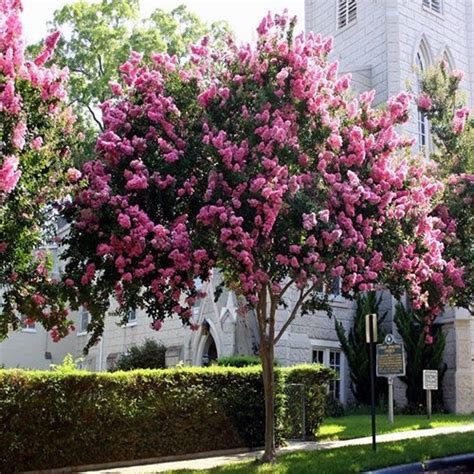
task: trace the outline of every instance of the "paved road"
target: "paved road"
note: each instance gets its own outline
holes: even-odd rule
[[[132,473],[136,474],[140,473],[163,472],[172,470],[187,469],[208,469],[226,464],[255,459],[261,455],[263,451],[246,452],[246,453],[187,460],[134,466],[95,471],[82,471],[89,473]],[[448,434],[469,432],[474,430],[474,424],[460,426],[444,427],[409,431],[378,435],[377,442],[386,442]],[[278,453],[285,453],[304,450],[310,451],[315,450],[323,450],[348,446],[361,445],[370,445],[372,441],[371,437],[366,437],[347,440],[320,442],[311,441],[303,442],[291,442],[286,446],[280,449]]]

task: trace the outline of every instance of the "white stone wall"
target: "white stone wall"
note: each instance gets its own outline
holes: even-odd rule
[[[462,85],[470,105],[474,106],[474,2],[470,0],[442,0],[442,10],[441,15],[423,7],[422,0],[358,0],[357,21],[339,32],[336,25],[337,0],[306,0],[306,30],[334,37],[334,50],[331,57],[339,60],[341,72],[353,72],[353,87],[357,93],[364,87],[376,90],[375,105],[385,102],[387,98],[409,88],[414,88],[416,83],[415,58],[422,41],[427,51],[426,63],[433,64],[446,54],[452,68],[464,70],[465,76]],[[466,413],[474,411],[474,324],[472,318],[460,315],[463,311],[447,309],[447,315],[442,319],[447,335],[445,358],[448,368],[445,378],[445,404],[453,411]],[[403,132],[418,139],[417,120],[411,120],[409,125],[404,128]],[[398,380],[395,386],[396,401],[401,405],[404,401],[404,385]],[[411,107],[412,118],[416,118],[416,107]],[[392,330],[396,335],[396,330],[392,324]]]
[[[52,341],[50,334],[39,324],[36,324],[35,330],[20,330],[10,333],[6,339],[0,343],[0,365],[9,368],[23,368],[43,370],[50,370],[50,364],[60,364],[68,353],[75,354],[74,336],[70,335],[58,343]]]

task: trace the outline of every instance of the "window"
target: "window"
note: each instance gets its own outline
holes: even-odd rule
[[[341,369],[342,365],[342,357],[340,349],[332,348],[314,348],[312,351],[312,362],[325,365],[335,371],[337,375],[335,379],[331,380],[328,387],[328,391],[330,395],[339,400],[342,400],[342,391],[341,387],[342,371]]]
[[[21,328],[22,332],[36,332],[36,323],[25,316],[21,316]]]
[[[329,353],[329,367],[333,369],[337,374],[336,378],[330,381],[329,389],[329,393],[336,399],[340,399],[341,393],[341,355],[340,351],[330,350]]]
[[[422,4],[425,9],[428,9],[436,13],[441,14],[442,12],[442,0],[422,0]]]
[[[137,320],[137,315],[136,310],[134,307],[133,309],[129,309],[127,316],[127,323],[128,325],[132,325],[136,324]]]
[[[312,360],[313,363],[324,364],[324,350],[318,349],[314,350],[313,349]]]
[[[422,109],[418,108],[417,113],[418,137],[418,145],[420,151],[428,152],[430,148],[430,137],[429,122],[425,112]],[[416,56],[415,61],[417,77],[416,80],[416,92],[418,95],[421,91],[421,76],[426,71],[428,63],[427,46],[422,42]]]
[[[340,277],[336,277],[329,286],[328,286],[326,291],[331,295],[336,296],[340,295],[341,291],[341,281]]]
[[[342,29],[355,21],[357,17],[357,0],[338,0],[337,7],[337,25],[338,29]]]
[[[89,316],[89,312],[83,307],[82,306],[79,318],[79,333],[77,334],[84,334],[88,332]]]

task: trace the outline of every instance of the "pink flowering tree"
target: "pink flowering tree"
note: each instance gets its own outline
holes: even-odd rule
[[[450,71],[446,63],[442,61],[437,67],[428,71],[422,82],[422,90],[417,103],[425,112],[431,124],[431,132],[436,148],[429,157],[438,164],[438,173],[445,183],[445,188],[442,202],[435,211],[453,230],[455,235],[448,234],[448,239],[445,243],[447,256],[458,261],[458,265],[464,267],[464,287],[456,292],[454,303],[473,312],[474,290],[474,149],[474,122],[469,109],[465,104],[460,91],[460,84],[464,74],[460,71]]]
[[[73,227],[65,243],[67,263],[64,281],[74,308],[86,303],[93,316],[90,327],[95,341],[101,332],[111,296],[116,297],[123,318],[130,307],[143,307],[152,318],[151,327],[159,329],[165,317],[177,313],[185,324],[195,327],[190,308],[199,295],[194,286],[194,278],[208,279],[212,267],[220,270],[225,286],[238,294],[243,314],[252,309],[257,315],[265,394],[265,461],[275,460],[273,348],[295,318],[322,308],[331,311],[326,293],[320,289],[340,277],[344,296],[388,286],[396,296],[407,290],[413,303],[425,311],[427,323],[433,319],[462,277],[453,263],[444,261],[442,240],[447,230],[440,219],[430,215],[434,199],[443,188],[420,163],[408,157],[411,143],[397,135],[395,127],[408,119],[409,94],[390,99],[385,110],[372,109],[373,92],[356,99],[349,95],[349,76],[338,77],[336,64],[327,63],[331,41],[312,34],[294,36],[294,23],[285,16],[267,17],[260,23],[256,47],[228,45],[226,53],[215,51],[206,39],[191,48],[189,63],[179,67],[175,59],[162,54],[153,56],[154,66],[147,67],[136,52],[122,68],[124,85],[113,86],[117,99],[103,104],[105,130],[97,142],[98,159],[86,164],[73,201],[66,214]]]
[[[63,196],[65,180],[63,171],[68,161],[68,137],[72,124],[72,115],[63,105],[65,95],[63,86],[68,71],[45,66],[52,53],[59,36],[55,33],[48,38],[41,54],[32,62],[25,59],[20,17],[21,3],[17,0],[0,0],[0,112],[1,130],[0,169],[0,284],[2,288],[2,303],[0,311],[0,336],[5,336],[10,328],[16,329],[20,325],[19,315],[25,316],[32,321],[40,321],[57,336],[68,333],[64,323],[65,315],[62,305],[55,300],[57,289],[53,287],[46,253],[37,251],[48,237],[48,225],[52,223],[49,218],[54,200]]]

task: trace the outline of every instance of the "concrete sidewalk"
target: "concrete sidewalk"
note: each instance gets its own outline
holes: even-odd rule
[[[171,471],[183,469],[206,469],[257,458],[264,452],[260,450],[236,454],[171,462],[166,462],[154,464],[140,465],[96,471],[81,471],[89,473],[132,473],[136,474],[140,473],[161,472]],[[386,442],[433,436],[445,434],[472,432],[474,437],[474,424],[469,425],[416,430],[394,433],[378,435],[377,442]],[[319,450],[324,450],[348,446],[363,445],[370,445],[372,441],[371,437],[366,437],[347,440],[320,442],[313,441],[301,442],[297,441],[291,442],[286,446],[278,450],[278,454],[304,450],[308,451]],[[474,438],[473,439],[473,450],[474,448]]]

